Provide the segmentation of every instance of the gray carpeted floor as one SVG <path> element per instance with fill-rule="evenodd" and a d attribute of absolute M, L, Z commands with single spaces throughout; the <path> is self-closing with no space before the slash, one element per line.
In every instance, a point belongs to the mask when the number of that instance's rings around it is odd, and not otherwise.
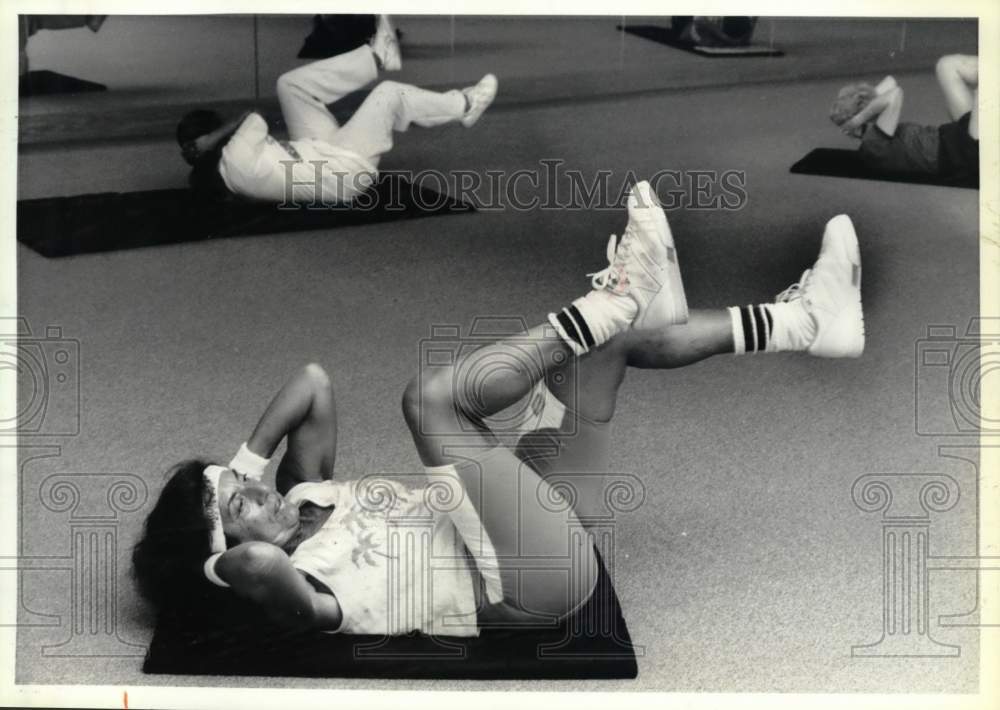
<path fill-rule="evenodd" d="M 59 616 L 58 626 L 24 626 L 18 636 L 17 679 L 19 683 L 224 684 L 282 687 L 729 691 L 970 692 L 978 686 L 976 630 L 939 627 L 938 614 L 960 614 L 974 607 L 973 577 L 957 573 L 931 573 L 932 637 L 962 647 L 956 658 L 851 658 L 851 646 L 877 641 L 882 629 L 880 518 L 853 505 L 850 486 L 863 473 L 941 472 L 956 478 L 964 495 L 951 511 L 932 515 L 932 555 L 974 554 L 975 468 L 937 454 L 942 439 L 915 434 L 914 388 L 945 412 L 949 393 L 914 363 L 917 343 L 935 323 L 964 327 L 978 309 L 977 192 L 965 190 L 790 175 L 787 167 L 813 147 L 849 145 L 825 117 L 837 80 L 669 92 L 505 110 L 488 116 L 474 129 L 415 130 L 401 138 L 386 166 L 512 171 L 551 157 L 587 174 L 607 168 L 617 188 L 630 170 L 641 177 L 661 169 L 746 171 L 747 202 L 739 211 L 677 209 L 669 212 L 692 305 L 718 306 L 765 301 L 796 279 L 815 257 L 825 220 L 841 211 L 852 215 L 861 238 L 868 348 L 857 362 L 823 361 L 797 356 L 727 357 L 672 372 L 632 372 L 622 389 L 617 413 L 615 466 L 640 477 L 647 491 L 643 506 L 617 520 L 616 585 L 635 641 L 643 646 L 637 681 L 579 683 L 430 683 L 342 680 L 143 677 L 139 657 L 49 657 L 43 648 L 67 640 L 72 619 L 68 570 L 24 573 L 22 624 Z M 193 453 L 223 458 L 244 439 L 271 392 L 294 367 L 313 359 L 325 364 L 334 377 L 341 419 L 338 476 L 418 465 L 398 407 L 402 387 L 418 366 L 418 343 L 436 323 L 468 324 L 475 316 L 515 314 L 533 321 L 586 289 L 585 272 L 601 268 L 606 235 L 623 227 L 623 210 L 501 210 L 351 230 L 277 235 L 51 260 L 18 246 L 19 307 L 36 334 L 53 324 L 79 343 L 80 435 L 59 439 L 60 455 L 22 465 L 23 553 L 41 558 L 68 554 L 68 515 L 40 507 L 37 491 L 48 475 L 59 473 L 133 473 L 155 492 L 163 469 Z M 176 185 L 184 178 L 174 147 L 166 142 L 29 152 L 19 162 L 20 197 Z M 118 635 L 138 647 L 148 640 L 153 622 L 129 585 L 125 560 L 142 518 L 142 510 L 118 517 Z M 898 76 L 907 91 L 906 117 L 931 124 L 945 120 L 931 71 Z M 664 63 L 679 55 L 663 47 Z"/>

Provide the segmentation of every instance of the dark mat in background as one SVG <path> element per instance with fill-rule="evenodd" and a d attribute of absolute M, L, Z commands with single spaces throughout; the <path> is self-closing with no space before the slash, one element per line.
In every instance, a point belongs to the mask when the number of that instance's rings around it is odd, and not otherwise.
<path fill-rule="evenodd" d="M 876 173 L 865 166 L 857 150 L 819 148 L 812 151 L 789 168 L 791 173 L 836 177 L 912 183 L 979 189 L 978 176 L 964 179 L 946 179 L 938 176 L 914 174 Z"/>
<path fill-rule="evenodd" d="M 765 45 L 750 44 L 745 46 L 721 47 L 696 44 L 676 39 L 671 29 L 655 25 L 639 25 L 629 26 L 617 25 L 618 30 L 672 47 L 704 56 L 715 57 L 773 57 L 784 56 L 784 52 Z"/>
<path fill-rule="evenodd" d="M 63 93 L 78 93 L 100 91 L 106 91 L 107 87 L 102 84 L 62 74 L 48 70 L 32 70 L 19 78 L 19 96 L 26 96 L 47 95 Z"/>
<path fill-rule="evenodd" d="M 438 679 L 634 679 L 638 673 L 635 650 L 610 577 L 598 555 L 599 575 L 596 590 L 586 605 L 559 626 L 545 628 L 485 628 L 475 638 L 433 637 L 417 633 L 391 637 L 292 632 L 267 625 L 259 611 L 246 607 L 225 590 L 210 590 L 210 594 L 226 593 L 226 599 L 218 598 L 226 613 L 206 613 L 202 616 L 186 615 L 183 619 L 161 614 L 142 669 L 147 673 L 165 674 Z M 191 605 L 204 609 L 210 605 Z"/>
<path fill-rule="evenodd" d="M 304 206 L 294 209 L 280 210 L 273 204 L 232 199 L 218 200 L 207 199 L 187 189 L 178 189 L 123 193 L 103 193 L 19 201 L 17 208 L 17 239 L 44 256 L 51 258 L 230 237 L 339 228 L 431 216 L 475 211 L 471 204 L 414 184 L 397 174 L 383 173 L 371 190 L 355 200 L 354 205 L 314 209 Z"/>

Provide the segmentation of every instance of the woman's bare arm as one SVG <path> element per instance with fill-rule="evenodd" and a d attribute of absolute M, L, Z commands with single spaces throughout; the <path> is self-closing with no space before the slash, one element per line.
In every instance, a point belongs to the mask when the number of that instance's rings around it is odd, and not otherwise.
<path fill-rule="evenodd" d="M 877 96 L 864 108 L 860 112 L 843 124 L 842 128 L 845 133 L 851 134 L 870 120 L 875 119 L 878 126 L 888 135 L 892 136 L 895 132 L 900 117 L 903 100 L 903 89 L 897 86 Z"/>
<path fill-rule="evenodd" d="M 879 84 L 875 86 L 875 93 L 881 95 L 897 87 L 898 85 L 894 77 L 888 74 Z"/>
<path fill-rule="evenodd" d="M 269 543 L 256 541 L 241 544 L 224 552 L 216 562 L 215 571 L 237 594 L 258 604 L 271 619 L 282 626 L 299 629 L 338 630 L 342 622 L 342 611 L 334 595 L 317 592 L 293 566 L 289 557 L 283 550 Z"/>
<path fill-rule="evenodd" d="M 250 451 L 265 458 L 270 458 L 284 437 L 288 436 L 288 447 L 277 472 L 276 487 L 283 494 L 298 482 L 325 480 L 332 476 L 335 461 L 337 434 L 335 403 L 330 379 L 321 366 L 312 362 L 296 372 L 274 397 L 259 420 L 247 442 Z"/>

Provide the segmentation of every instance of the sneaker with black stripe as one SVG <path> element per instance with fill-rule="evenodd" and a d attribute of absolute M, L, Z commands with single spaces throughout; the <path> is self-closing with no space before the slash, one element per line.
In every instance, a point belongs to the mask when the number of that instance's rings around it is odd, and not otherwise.
<path fill-rule="evenodd" d="M 688 308 L 675 247 L 665 213 L 649 183 L 643 180 L 630 190 L 627 206 L 629 223 L 620 239 L 613 234 L 608 242 L 607 255 L 610 264 L 604 269 L 591 275 L 593 289 L 605 289 L 615 294 L 632 298 L 638 307 L 638 311 L 632 323 L 632 328 L 653 330 L 688 321 Z"/>
<path fill-rule="evenodd" d="M 861 268 L 859 244 L 853 224 L 848 216 L 842 214 L 831 219 L 826 225 L 819 257 L 811 269 L 805 272 L 799 282 L 788 288 L 775 299 L 777 303 L 799 304 L 812 320 L 810 331 L 812 336 L 805 349 L 811 355 L 828 358 L 859 357 L 865 348 L 865 333 L 861 295 Z M 797 334 L 775 327 L 775 350 L 795 349 L 788 344 L 796 339 Z"/>

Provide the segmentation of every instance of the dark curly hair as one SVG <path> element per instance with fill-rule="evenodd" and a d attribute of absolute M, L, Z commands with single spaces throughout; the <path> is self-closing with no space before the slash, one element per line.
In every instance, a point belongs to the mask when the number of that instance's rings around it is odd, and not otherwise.
<path fill-rule="evenodd" d="M 203 563 L 211 553 L 211 519 L 207 507 L 212 497 L 211 488 L 204 476 L 204 469 L 210 462 L 198 458 L 179 463 L 167 472 L 167 482 L 146 521 L 142 536 L 132 551 L 133 575 L 141 594 L 155 607 L 159 624 L 175 630 L 195 630 L 198 634 L 225 633 L 229 638 L 233 633 L 260 634 L 276 639 L 296 631 L 270 622 L 255 603 L 210 582 L 204 576 Z M 227 547 L 233 547 L 239 542 L 227 537 Z"/>
<path fill-rule="evenodd" d="M 197 458 L 179 463 L 167 472 L 168 479 L 154 507 L 146 519 L 142 536 L 132 551 L 133 574 L 141 594 L 160 609 L 174 601 L 181 601 L 204 590 L 205 581 L 202 566 L 211 552 L 212 521 L 207 510 L 213 494 L 203 472 L 209 462 Z"/>
<path fill-rule="evenodd" d="M 185 114 L 179 122 L 176 128 L 176 137 L 178 144 L 182 146 L 186 143 L 220 128 L 223 124 L 223 120 L 220 114 L 216 111 L 204 109 L 196 109 Z"/>
<path fill-rule="evenodd" d="M 228 190 L 219 173 L 219 163 L 222 153 L 222 146 L 218 146 L 214 149 L 203 154 L 193 163 L 189 178 L 189 186 L 203 197 L 217 199 L 228 195 Z M 203 135 L 210 133 L 223 126 L 224 122 L 222 116 L 216 111 L 204 109 L 195 109 L 184 115 L 176 126 L 176 138 L 178 145 L 182 147 Z"/>

